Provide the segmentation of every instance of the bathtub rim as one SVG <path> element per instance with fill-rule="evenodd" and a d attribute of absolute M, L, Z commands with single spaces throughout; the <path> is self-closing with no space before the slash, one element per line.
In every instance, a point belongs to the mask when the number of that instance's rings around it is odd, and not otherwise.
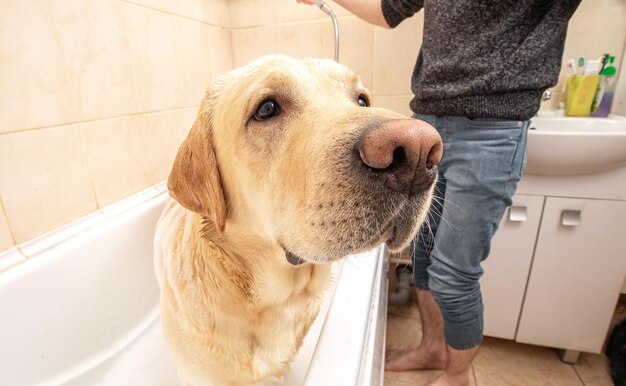
<path fill-rule="evenodd" d="M 166 180 L 124 198 L 110 205 L 106 206 L 86 215 L 51 230 L 30 240 L 15 245 L 10 249 L 0 252 L 0 278 L 22 265 L 41 255 L 57 246 L 90 230 L 108 220 L 124 214 L 134 209 L 141 204 L 159 196 L 167 191 L 167 187 Z"/>

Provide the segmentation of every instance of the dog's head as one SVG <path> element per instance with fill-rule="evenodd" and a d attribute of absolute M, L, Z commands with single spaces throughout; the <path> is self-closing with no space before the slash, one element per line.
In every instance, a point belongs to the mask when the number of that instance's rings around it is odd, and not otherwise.
<path fill-rule="evenodd" d="M 352 253 L 364 251 L 385 241 L 393 252 L 405 247 L 416 233 L 428 210 L 436 177 L 436 166 L 442 154 L 441 140 L 435 129 L 423 122 L 383 109 L 370 107 L 370 94 L 350 70 L 330 60 L 312 59 L 299 60 L 283 56 L 269 56 L 257 60 L 220 78 L 212 85 L 203 102 L 194 126 L 180 148 L 168 181 L 169 192 L 183 206 L 202 215 L 220 232 L 231 226 L 253 232 L 281 245 L 288 253 L 310 262 L 332 261 Z"/>

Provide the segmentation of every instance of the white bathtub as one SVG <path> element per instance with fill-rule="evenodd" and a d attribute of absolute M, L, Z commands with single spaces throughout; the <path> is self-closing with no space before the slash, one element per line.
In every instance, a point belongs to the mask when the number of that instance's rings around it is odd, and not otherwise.
<path fill-rule="evenodd" d="M 28 258 L 16 266 L 0 274 L 0 385 L 60 385 L 153 386 L 178 385 L 177 377 L 161 333 L 158 311 L 159 290 L 152 269 L 152 241 L 155 225 L 166 197 L 161 188 L 148 190 L 51 234 L 21 246 L 21 250 Z M 323 386 L 382 385 L 387 287 L 387 253 L 383 246 L 367 253 L 350 257 L 347 262 L 333 266 L 338 281 L 327 293 L 322 310 L 283 382 L 271 384 Z"/>

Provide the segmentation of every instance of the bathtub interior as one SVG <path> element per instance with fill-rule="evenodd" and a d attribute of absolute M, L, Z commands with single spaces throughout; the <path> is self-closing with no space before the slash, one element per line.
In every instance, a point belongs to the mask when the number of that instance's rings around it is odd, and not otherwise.
<path fill-rule="evenodd" d="M 153 386 L 178 384 L 176 372 L 162 334 L 158 313 L 159 289 L 155 279 L 152 260 L 154 228 L 166 198 L 166 193 L 145 195 L 118 208 L 110 208 L 101 220 L 90 222 L 90 228 L 56 245 L 10 270 L 0 274 L 0 309 L 4 310 L 0 323 L 0 385 L 122 385 Z M 386 308 L 385 249 L 381 247 L 333 265 L 333 284 L 326 293 L 321 311 L 310 330 L 283 382 L 267 382 L 266 385 L 338 385 L 377 384 L 381 374 L 384 339 L 384 312 Z"/>
<path fill-rule="evenodd" d="M 0 330 L 0 384 L 23 385 L 63 384 L 95 368 L 126 346 L 157 319 L 159 291 L 152 268 L 152 242 L 155 225 L 166 196 L 160 195 L 122 214 L 96 222 L 92 228 L 55 246 L 0 275 L 0 307 L 3 313 Z"/>

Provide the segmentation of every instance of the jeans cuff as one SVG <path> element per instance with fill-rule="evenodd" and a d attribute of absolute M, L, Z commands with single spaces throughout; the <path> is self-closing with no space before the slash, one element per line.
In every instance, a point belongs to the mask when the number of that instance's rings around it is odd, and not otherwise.
<path fill-rule="evenodd" d="M 481 317 L 473 321 L 462 323 L 456 323 L 448 321 L 444 321 L 444 325 L 445 327 L 444 332 L 446 343 L 453 348 L 459 350 L 466 350 L 480 345 L 483 339 L 483 321 Z"/>
<path fill-rule="evenodd" d="M 427 271 L 428 266 L 426 265 L 420 264 L 420 262 L 413 258 L 413 286 L 418 289 L 429 290 L 429 284 L 428 286 L 429 279 L 429 275 Z"/>
<path fill-rule="evenodd" d="M 415 272 L 413 276 L 413 280 L 414 282 L 413 284 L 415 288 L 423 290 L 429 290 L 428 281 L 429 283 L 429 278 L 428 274 L 421 274 L 417 272 Z"/>

